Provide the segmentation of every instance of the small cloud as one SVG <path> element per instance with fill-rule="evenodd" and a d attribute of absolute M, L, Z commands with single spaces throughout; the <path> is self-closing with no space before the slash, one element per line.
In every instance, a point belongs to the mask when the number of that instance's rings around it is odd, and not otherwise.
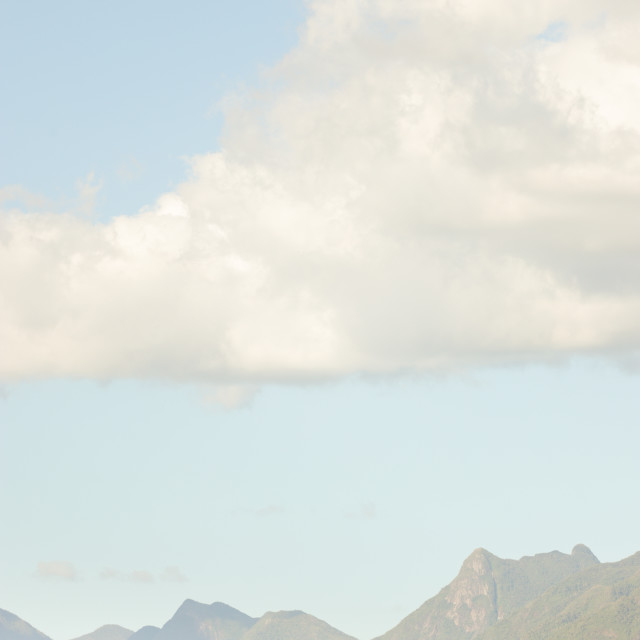
<path fill-rule="evenodd" d="M 258 387 L 251 385 L 225 385 L 207 389 L 202 393 L 202 398 L 205 404 L 214 405 L 221 407 L 228 410 L 232 410 L 249 407 L 258 391 Z"/>
<path fill-rule="evenodd" d="M 377 518 L 377 511 L 375 505 L 372 503 L 367 503 L 360 506 L 360 508 L 352 512 L 347 513 L 346 517 L 351 519 L 366 520 L 371 520 Z"/>
<path fill-rule="evenodd" d="M 73 564 L 67 561 L 53 561 L 49 562 L 39 562 L 35 574 L 37 578 L 51 579 L 55 579 L 67 581 L 73 581 L 77 580 L 77 572 Z"/>
<path fill-rule="evenodd" d="M 29 191 L 21 185 L 10 185 L 0 188 L 0 205 L 4 208 L 14 208 L 25 211 L 32 211 L 45 210 L 51 207 L 51 204 L 47 198 L 33 193 Z"/>
<path fill-rule="evenodd" d="M 128 581 L 132 582 L 141 583 L 150 583 L 155 582 L 155 578 L 150 572 L 142 570 L 134 571 L 128 576 Z"/>
<path fill-rule="evenodd" d="M 111 568 L 105 568 L 98 576 L 103 580 L 108 580 L 117 579 L 121 580 L 125 577 L 123 573 Z"/>
<path fill-rule="evenodd" d="M 121 181 L 125 183 L 129 183 L 138 179 L 142 173 L 142 164 L 134 157 L 130 157 L 121 163 L 117 170 L 117 174 Z"/>
<path fill-rule="evenodd" d="M 80 214 L 89 217 L 93 216 L 97 195 L 102 187 L 102 181 L 97 181 L 92 171 L 85 180 L 77 180 L 76 185 L 78 193 L 76 209 Z"/>
<path fill-rule="evenodd" d="M 161 573 L 160 579 L 163 581 L 180 583 L 188 581 L 188 578 L 182 573 L 178 567 L 174 566 L 168 566 L 162 574 Z"/>

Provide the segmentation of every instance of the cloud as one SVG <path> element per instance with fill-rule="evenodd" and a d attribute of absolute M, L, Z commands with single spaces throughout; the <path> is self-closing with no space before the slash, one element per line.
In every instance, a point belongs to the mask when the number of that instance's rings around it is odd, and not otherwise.
<path fill-rule="evenodd" d="M 104 580 L 108 580 L 117 579 L 121 580 L 125 578 L 125 574 L 114 569 L 110 568 L 105 568 L 100 574 L 100 578 Z"/>
<path fill-rule="evenodd" d="M 132 156 L 122 161 L 117 171 L 117 174 L 120 180 L 125 183 L 132 183 L 139 179 L 143 172 L 143 168 L 139 160 Z"/>
<path fill-rule="evenodd" d="M 84 180 L 78 180 L 76 186 L 78 193 L 76 209 L 79 214 L 90 218 L 94 212 L 97 196 L 102 187 L 102 182 L 96 179 L 92 171 Z"/>
<path fill-rule="evenodd" d="M 228 410 L 243 408 L 250 406 L 259 389 L 254 385 L 221 385 L 213 387 L 204 387 L 202 397 L 205 404 L 216 405 Z"/>
<path fill-rule="evenodd" d="M 130 582 L 143 583 L 150 583 L 155 582 L 155 578 L 150 572 L 141 570 L 137 570 L 128 575 L 128 579 Z"/>
<path fill-rule="evenodd" d="M 52 561 L 48 562 L 39 562 L 37 566 L 35 574 L 38 578 L 62 580 L 65 581 L 76 581 L 78 577 L 76 569 L 72 563 L 67 561 Z"/>
<path fill-rule="evenodd" d="M 96 225 L 78 216 L 11 212 L 0 215 L 0 380 L 11 381 L 38 377 L 153 378 L 200 382 L 234 390 L 270 382 L 305 382 L 358 373 L 382 374 L 450 370 L 468 366 L 555 360 L 583 353 L 628 358 L 640 345 L 640 182 L 640 49 L 637 44 L 640 10 L 636 3 L 565 0 L 533 4 L 494 0 L 392 0 L 314 0 L 299 46 L 270 71 L 258 92 L 227 99 L 222 151 L 191 159 L 191 178 L 139 213 Z"/>
<path fill-rule="evenodd" d="M 106 568 L 101 572 L 99 577 L 103 580 L 115 580 L 123 582 L 144 583 L 146 584 L 155 582 L 155 577 L 149 572 L 145 570 L 136 570 L 129 572 L 125 572 L 110 568 Z"/>
<path fill-rule="evenodd" d="M 9 185 L 0 188 L 0 209 L 6 210 L 14 208 L 20 210 L 25 210 L 29 211 L 38 210 L 44 210 L 52 205 L 47 199 L 37 194 L 31 192 L 19 185 Z"/>

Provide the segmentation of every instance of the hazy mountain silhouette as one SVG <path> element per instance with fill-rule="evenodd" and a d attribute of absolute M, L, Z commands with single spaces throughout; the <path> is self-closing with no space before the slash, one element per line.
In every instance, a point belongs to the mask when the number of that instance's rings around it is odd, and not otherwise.
<path fill-rule="evenodd" d="M 332 627 L 327 623 L 301 611 L 281 611 L 279 612 L 269 612 L 263 615 L 249 631 L 243 636 L 242 640 L 355 640 L 351 637 Z"/>
<path fill-rule="evenodd" d="M 476 636 L 485 629 L 516 611 L 554 585 L 575 573 L 597 564 L 598 560 L 585 545 L 577 545 L 569 556 L 557 551 L 514 560 L 501 559 L 483 549 L 477 549 L 465 560 L 457 577 L 437 595 L 426 602 L 387 633 L 381 636 L 379 640 L 465 640 Z"/>
<path fill-rule="evenodd" d="M 133 631 L 117 625 L 104 625 L 93 632 L 74 639 L 75 640 L 128 640 L 133 635 Z"/>
<path fill-rule="evenodd" d="M 585 545 L 577 545 L 570 555 L 555 551 L 515 560 L 501 559 L 483 549 L 477 549 L 465 560 L 457 577 L 447 586 L 377 640 L 537 640 L 640 640 L 640 552 L 620 562 L 601 564 Z M 219 601 L 210 605 L 186 600 L 162 628 L 146 626 L 134 633 L 117 625 L 108 625 L 75 640 L 355 640 L 326 623 L 301 611 L 268 612 L 259 618 L 253 618 Z M 46 636 L 13 614 L 0 609 L 0 640 L 51 640 Z"/>
<path fill-rule="evenodd" d="M 129 640 L 153 640 L 160 631 L 160 628 L 148 625 L 143 627 L 130 636 Z"/>
<path fill-rule="evenodd" d="M 46 635 L 39 631 L 17 616 L 7 611 L 0 609 L 0 640 L 51 640 Z"/>
<path fill-rule="evenodd" d="M 218 602 L 208 605 L 196 602 L 192 600 L 186 600 L 168 622 L 154 635 L 148 639 L 160 640 L 241 640 L 247 630 L 255 624 L 257 620 L 223 603 Z"/>

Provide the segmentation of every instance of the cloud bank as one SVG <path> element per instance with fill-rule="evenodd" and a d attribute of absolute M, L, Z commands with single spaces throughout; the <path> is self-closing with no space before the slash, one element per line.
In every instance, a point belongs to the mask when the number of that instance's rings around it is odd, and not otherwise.
<path fill-rule="evenodd" d="M 192 158 L 190 179 L 143 211 L 98 225 L 85 217 L 3 209 L 0 222 L 0 380 L 13 381 L 38 377 L 156 378 L 235 385 L 323 379 L 355 373 L 385 374 L 556 359 L 576 354 L 631 355 L 640 344 L 640 44 L 640 5 L 620 0 L 614 7 L 594 0 L 529 3 L 500 0 L 314 0 L 297 48 L 268 73 L 263 85 L 252 94 L 228 98 L 221 152 Z"/>

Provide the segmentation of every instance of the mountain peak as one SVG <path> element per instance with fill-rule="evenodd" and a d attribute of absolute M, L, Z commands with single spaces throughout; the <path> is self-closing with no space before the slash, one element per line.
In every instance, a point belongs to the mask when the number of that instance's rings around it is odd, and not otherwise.
<path fill-rule="evenodd" d="M 491 573 L 491 560 L 496 557 L 484 548 L 477 548 L 467 557 L 462 566 L 461 573 L 465 573 L 470 570 L 474 573 L 480 576 Z"/>
<path fill-rule="evenodd" d="M 256 620 L 234 608 L 222 602 L 215 602 L 210 605 L 187 599 L 183 603 L 172 617 L 153 638 L 153 640 L 183 640 L 194 637 L 203 638 L 214 638 L 218 640 L 239 640 L 244 636 L 245 632 L 255 624 Z"/>
<path fill-rule="evenodd" d="M 245 635 L 242 640 L 323 640 L 354 640 L 353 638 L 337 630 L 318 618 L 299 610 L 269 612 L 265 613 Z"/>
<path fill-rule="evenodd" d="M 598 559 L 593 553 L 590 548 L 585 545 L 580 543 L 580 544 L 575 545 L 570 554 L 575 557 L 581 557 L 586 559 L 595 560 L 596 563 L 600 563 Z"/>
<path fill-rule="evenodd" d="M 132 636 L 134 632 L 118 625 L 110 624 L 102 626 L 91 633 L 76 638 L 75 640 L 127 640 Z"/>
<path fill-rule="evenodd" d="M 203 606 L 207 606 L 192 599 L 186 599 L 180 606 L 178 610 L 188 610 L 199 607 Z"/>

